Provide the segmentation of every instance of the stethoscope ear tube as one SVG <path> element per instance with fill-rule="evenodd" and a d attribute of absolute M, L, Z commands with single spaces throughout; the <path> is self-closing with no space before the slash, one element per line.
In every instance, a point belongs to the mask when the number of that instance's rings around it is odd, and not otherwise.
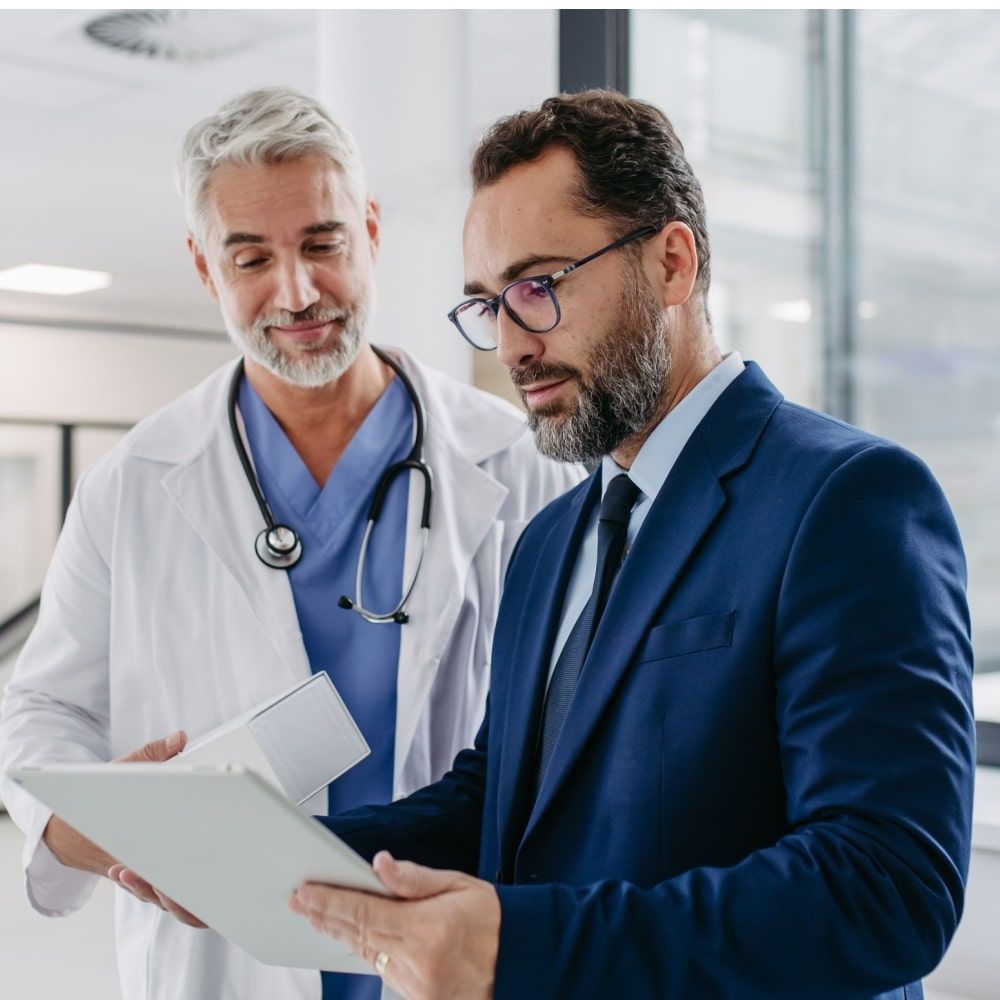
<path fill-rule="evenodd" d="M 424 480 L 423 499 L 421 518 L 421 528 L 430 528 L 430 514 L 432 490 L 433 486 L 431 470 L 420 458 L 409 457 L 388 467 L 385 471 L 380 481 L 369 510 L 368 518 L 369 522 L 376 522 L 380 516 L 382 508 L 387 497 L 389 488 L 395 476 L 404 471 L 410 470 L 421 474 Z"/>
<path fill-rule="evenodd" d="M 429 528 L 421 528 L 420 539 L 420 549 L 415 567 L 409 584 L 396 608 L 384 614 L 372 612 L 364 607 L 362 601 L 363 568 L 367 553 L 367 548 L 374 526 L 374 521 L 369 520 L 364 537 L 357 567 L 355 584 L 356 596 L 354 600 L 343 594 L 337 603 L 339 607 L 357 612 L 366 621 L 373 624 L 386 624 L 390 623 L 405 624 L 410 620 L 409 614 L 403 610 L 415 586 L 426 550 Z"/>
<path fill-rule="evenodd" d="M 423 402 L 408 376 L 393 359 L 377 348 L 372 347 L 378 357 L 394 370 L 410 397 L 414 410 L 415 435 L 412 448 L 406 459 L 392 464 L 385 470 L 376 490 L 369 512 L 369 517 L 359 554 L 355 577 L 355 596 L 353 600 L 345 595 L 340 598 L 338 605 L 361 615 L 365 621 L 374 624 L 406 624 L 410 619 L 404 608 L 415 586 L 425 554 L 430 525 L 433 490 L 433 477 L 430 469 L 423 459 L 423 444 L 426 421 Z M 364 607 L 362 594 L 365 562 L 370 538 L 383 507 L 392 481 L 398 474 L 406 470 L 419 473 L 423 478 L 423 500 L 421 512 L 421 534 L 419 555 L 411 578 L 396 608 L 386 613 L 376 613 Z"/>
<path fill-rule="evenodd" d="M 416 467 L 418 471 L 422 473 L 424 480 L 424 490 L 421 519 L 421 526 L 424 531 L 426 540 L 426 533 L 429 531 L 431 522 L 430 518 L 432 497 L 433 493 L 433 479 L 432 472 L 429 466 L 422 462 Z"/>

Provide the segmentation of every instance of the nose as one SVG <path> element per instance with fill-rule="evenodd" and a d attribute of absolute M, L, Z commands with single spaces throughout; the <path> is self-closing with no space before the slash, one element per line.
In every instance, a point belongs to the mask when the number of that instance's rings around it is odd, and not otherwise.
<path fill-rule="evenodd" d="M 505 309 L 501 306 L 497 318 L 496 334 L 497 344 L 497 357 L 506 367 L 513 369 L 524 367 L 538 360 L 544 352 L 544 343 L 541 335 L 525 330 L 510 318 Z"/>
<path fill-rule="evenodd" d="M 285 311 L 297 313 L 303 311 L 320 300 L 320 293 L 307 261 L 295 260 L 282 265 L 276 272 L 276 286 L 274 298 L 274 306 Z"/>

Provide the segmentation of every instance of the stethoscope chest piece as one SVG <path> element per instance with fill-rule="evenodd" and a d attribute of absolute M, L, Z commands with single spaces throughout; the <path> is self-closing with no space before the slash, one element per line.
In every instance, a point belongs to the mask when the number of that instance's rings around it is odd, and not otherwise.
<path fill-rule="evenodd" d="M 272 527 L 267 527 L 258 534 L 255 543 L 255 551 L 262 563 L 273 569 L 291 569 L 302 557 L 302 544 L 296 532 L 288 526 L 279 524 Z"/>

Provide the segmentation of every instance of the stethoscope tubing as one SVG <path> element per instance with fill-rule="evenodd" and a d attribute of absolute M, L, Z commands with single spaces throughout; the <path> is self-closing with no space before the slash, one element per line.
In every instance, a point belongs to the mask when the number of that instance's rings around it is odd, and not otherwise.
<path fill-rule="evenodd" d="M 414 589 L 425 555 L 430 527 L 433 490 L 433 475 L 423 456 L 426 415 L 422 399 L 411 380 L 398 363 L 378 347 L 371 345 L 372 350 L 399 378 L 411 401 L 414 415 L 414 441 L 406 458 L 387 467 L 380 477 L 370 507 L 355 572 L 355 598 L 342 595 L 337 606 L 357 612 L 364 620 L 373 624 L 404 624 L 410 620 L 405 607 Z M 419 474 L 423 481 L 423 498 L 420 521 L 420 545 L 415 568 L 397 606 L 389 612 L 377 613 L 363 606 L 363 580 L 369 542 L 395 476 L 407 471 Z M 290 570 L 300 559 L 303 551 L 301 539 L 291 526 L 277 523 L 272 510 L 261 488 L 244 442 L 237 418 L 239 388 L 245 375 L 244 361 L 240 358 L 231 381 L 228 398 L 228 420 L 236 452 L 265 524 L 255 540 L 254 549 L 261 562 L 272 569 Z"/>

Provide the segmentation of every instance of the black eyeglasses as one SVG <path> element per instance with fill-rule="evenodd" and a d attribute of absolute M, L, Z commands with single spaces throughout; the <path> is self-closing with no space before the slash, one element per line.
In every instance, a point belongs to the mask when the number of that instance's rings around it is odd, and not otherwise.
<path fill-rule="evenodd" d="M 465 300 L 448 313 L 448 317 L 466 341 L 479 350 L 490 351 L 497 349 L 497 319 L 501 304 L 511 319 L 527 332 L 547 333 L 560 323 L 561 313 L 554 289 L 555 284 L 574 270 L 610 251 L 636 240 L 654 235 L 658 231 L 655 226 L 644 226 L 552 274 L 521 278 L 509 284 L 496 296 L 490 299 L 472 298 Z"/>

